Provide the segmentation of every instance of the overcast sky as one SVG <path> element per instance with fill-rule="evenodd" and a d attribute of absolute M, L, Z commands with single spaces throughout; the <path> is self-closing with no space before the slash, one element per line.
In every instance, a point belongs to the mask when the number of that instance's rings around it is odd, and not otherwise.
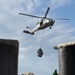
<path fill-rule="evenodd" d="M 75 1 L 73 0 L 0 0 L 0 38 L 3 39 L 14 39 L 19 41 L 19 56 L 18 69 L 18 73 L 21 74 L 27 72 L 32 72 L 36 75 L 52 75 L 52 74 L 56 68 L 59 72 L 59 64 L 58 55 L 58 51 L 53 48 L 55 46 L 61 43 L 65 43 L 75 41 Z M 19 13 L 23 12 L 24 13 L 35 15 L 42 16 L 44 16 L 46 11 L 49 6 L 50 8 L 50 10 L 47 16 L 49 18 L 67 18 L 71 19 L 67 21 L 55 20 L 55 23 L 51 30 L 48 28 L 43 31 L 39 31 L 34 34 L 33 36 L 26 34 L 23 33 L 23 30 L 26 29 L 26 26 L 29 26 L 31 29 L 36 26 L 37 22 L 41 20 L 42 19 L 31 18 L 33 17 L 22 16 L 17 13 Z M 40 47 L 42 38 L 42 33 L 43 35 L 43 40 L 42 49 L 44 53 L 43 58 L 37 57 L 37 51 Z"/>

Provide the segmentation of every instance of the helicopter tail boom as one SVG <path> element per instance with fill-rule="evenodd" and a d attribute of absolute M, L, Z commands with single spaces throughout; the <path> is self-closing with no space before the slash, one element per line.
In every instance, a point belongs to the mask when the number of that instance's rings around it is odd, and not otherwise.
<path fill-rule="evenodd" d="M 35 32 L 32 33 L 28 31 L 24 30 L 23 33 L 25 33 L 33 35 L 34 33 Z"/>

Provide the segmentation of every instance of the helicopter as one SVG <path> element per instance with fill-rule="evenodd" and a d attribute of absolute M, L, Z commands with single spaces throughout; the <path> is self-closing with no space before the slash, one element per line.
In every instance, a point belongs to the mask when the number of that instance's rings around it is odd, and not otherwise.
<path fill-rule="evenodd" d="M 44 30 L 44 29 L 49 27 L 51 29 L 55 22 L 55 20 L 50 18 L 47 18 L 47 15 L 50 9 L 50 7 L 48 7 L 44 17 L 41 17 L 32 15 L 21 13 L 18 14 L 28 16 L 36 18 L 41 18 L 41 21 L 38 22 L 36 26 L 36 27 L 31 30 L 29 29 L 31 28 L 27 27 L 26 26 L 27 30 L 24 30 L 23 33 L 25 33 L 33 35 L 36 31 L 40 30 Z M 56 18 L 58 20 L 68 20 L 70 19 L 66 19 Z"/>

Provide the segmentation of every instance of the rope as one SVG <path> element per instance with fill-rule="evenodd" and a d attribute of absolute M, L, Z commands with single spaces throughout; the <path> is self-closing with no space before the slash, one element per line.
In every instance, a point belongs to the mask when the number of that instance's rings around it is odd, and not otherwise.
<path fill-rule="evenodd" d="M 41 44 L 40 48 L 42 48 L 43 43 L 44 31 L 43 29 L 42 36 Z"/>

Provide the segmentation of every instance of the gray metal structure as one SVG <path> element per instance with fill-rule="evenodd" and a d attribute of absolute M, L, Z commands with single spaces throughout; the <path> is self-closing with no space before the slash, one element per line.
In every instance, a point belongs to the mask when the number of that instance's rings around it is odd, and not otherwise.
<path fill-rule="evenodd" d="M 16 40 L 2 39 L 0 39 L 0 75 L 17 75 L 18 73 L 18 54 L 19 42 Z"/>
<path fill-rule="evenodd" d="M 59 75 L 75 75 L 75 42 L 69 42 L 71 43 L 60 44 L 54 47 L 56 49 L 58 49 L 59 55 Z"/>

